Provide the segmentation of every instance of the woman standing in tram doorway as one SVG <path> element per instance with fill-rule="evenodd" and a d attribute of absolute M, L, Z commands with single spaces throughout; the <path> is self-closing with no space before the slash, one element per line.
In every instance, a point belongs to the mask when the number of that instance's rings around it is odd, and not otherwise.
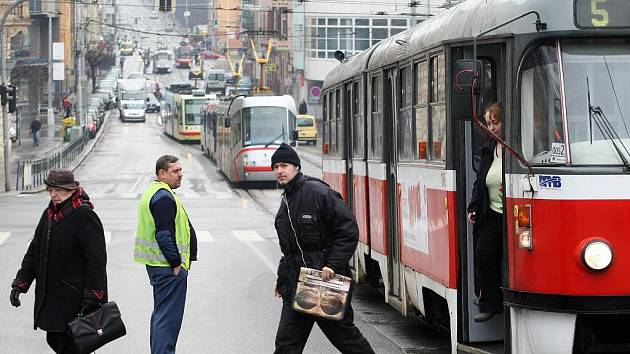
<path fill-rule="evenodd" d="M 479 313 L 473 318 L 477 322 L 484 322 L 489 320 L 496 314 L 503 312 L 503 298 L 501 290 L 501 268 L 503 229 L 503 191 L 502 146 L 491 138 L 483 144 L 481 161 L 477 173 L 477 178 L 474 184 L 471 201 L 467 209 L 468 221 L 474 224 L 473 231 L 475 242 L 475 251 L 476 277 L 480 277 L 475 282 L 480 285 L 479 304 Z M 484 115 L 487 128 L 498 137 L 502 137 L 502 125 L 501 104 L 494 103 L 486 108 Z"/>

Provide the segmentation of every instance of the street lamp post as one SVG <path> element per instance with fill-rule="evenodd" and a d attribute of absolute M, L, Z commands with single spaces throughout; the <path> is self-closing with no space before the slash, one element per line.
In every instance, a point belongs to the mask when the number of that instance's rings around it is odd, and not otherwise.
<path fill-rule="evenodd" d="M 0 85 L 5 86 L 6 84 L 6 66 L 5 43 L 5 33 L 4 29 L 8 15 L 19 5 L 28 0 L 17 0 L 11 4 L 2 16 L 0 20 Z M 6 105 L 2 105 L 3 133 L 3 143 L 4 165 L 5 191 L 10 191 L 10 184 L 9 145 L 9 132 L 7 110 Z"/>

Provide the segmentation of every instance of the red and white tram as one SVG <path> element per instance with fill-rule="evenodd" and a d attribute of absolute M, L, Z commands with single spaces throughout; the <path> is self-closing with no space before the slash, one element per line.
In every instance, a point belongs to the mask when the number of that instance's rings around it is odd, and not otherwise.
<path fill-rule="evenodd" d="M 630 232 L 626 226 L 630 213 L 630 2 L 621 0 L 468 0 L 343 62 L 326 77 L 323 93 L 323 174 L 326 181 L 339 191 L 353 208 L 360 226 L 360 242 L 355 259 L 355 280 L 376 283 L 382 279 L 386 301 L 406 315 L 414 311 L 450 330 L 454 353 L 473 343 L 504 340 L 506 353 L 630 352 L 630 256 Z M 505 142 L 516 154 L 503 153 L 505 230 L 502 267 L 505 313 L 481 324 L 472 321 L 476 312 L 472 226 L 465 220 L 482 144 L 489 136 L 473 120 L 473 109 L 498 101 L 502 103 Z M 474 82 L 469 78 L 473 67 L 478 75 Z"/>

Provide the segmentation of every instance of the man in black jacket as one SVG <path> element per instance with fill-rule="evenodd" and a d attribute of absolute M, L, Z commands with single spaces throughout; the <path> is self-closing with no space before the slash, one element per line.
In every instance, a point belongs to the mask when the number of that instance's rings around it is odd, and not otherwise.
<path fill-rule="evenodd" d="M 349 261 L 355 251 L 358 240 L 358 227 L 354 216 L 339 194 L 321 180 L 303 175 L 300 171 L 300 160 L 294 149 L 283 143 L 272 157 L 272 167 L 279 184 L 284 187 L 281 204 L 275 219 L 275 226 L 283 256 L 280 261 L 274 291 L 276 296 L 283 299 L 282 313 L 275 341 L 276 348 L 275 353 L 301 353 L 315 321 L 335 347 L 343 353 L 374 353 L 370 345 L 353 323 L 353 313 L 349 298 L 344 318 L 338 322 L 312 316 L 294 311 L 291 306 L 297 283 L 300 267 L 305 267 L 322 270 L 324 281 L 328 281 L 336 274 L 350 276 Z"/>

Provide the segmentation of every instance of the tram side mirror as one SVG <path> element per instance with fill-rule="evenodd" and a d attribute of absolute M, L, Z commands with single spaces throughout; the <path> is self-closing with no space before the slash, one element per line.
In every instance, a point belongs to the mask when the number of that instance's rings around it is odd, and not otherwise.
<path fill-rule="evenodd" d="M 291 138 L 293 141 L 297 141 L 299 137 L 299 131 L 297 130 L 293 130 L 292 133 Z"/>
<path fill-rule="evenodd" d="M 479 60 L 463 59 L 455 62 L 453 80 L 451 89 L 452 99 L 452 117 L 456 119 L 470 120 L 474 117 L 472 113 L 473 107 L 473 95 L 475 100 L 475 106 L 479 115 L 481 108 L 483 81 L 484 76 L 482 71 L 483 67 L 483 63 Z"/>

